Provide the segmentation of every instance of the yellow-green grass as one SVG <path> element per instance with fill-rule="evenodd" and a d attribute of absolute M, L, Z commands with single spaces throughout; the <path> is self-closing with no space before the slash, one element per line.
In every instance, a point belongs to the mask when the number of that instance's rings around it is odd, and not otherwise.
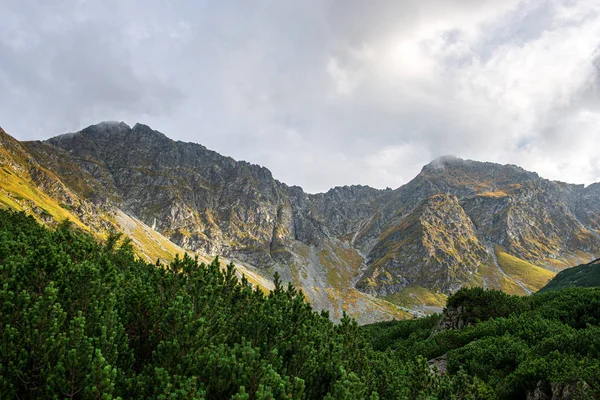
<path fill-rule="evenodd" d="M 116 217 L 113 221 L 125 235 L 131 239 L 139 254 L 149 262 L 155 262 L 157 259 L 168 262 L 172 260 L 176 254 L 183 255 L 186 251 L 172 242 L 171 241 L 142 222 L 128 215 L 121 211 L 117 211 Z"/>
<path fill-rule="evenodd" d="M 477 275 L 486 282 L 484 286 L 482 281 L 480 285 L 488 288 L 486 289 L 493 289 L 500 290 L 508 294 L 524 296 L 528 294 L 522 287 L 512 280 L 502 274 L 496 265 L 492 264 L 483 264 L 479 267 Z"/>
<path fill-rule="evenodd" d="M 17 174 L 16 171 L 8 171 L 0 167 L 0 202 L 7 207 L 20 211 L 24 211 L 28 209 L 30 203 L 42 209 L 56 221 L 69 220 L 73 222 L 80 228 L 89 231 L 89 228 L 68 210 L 60 206 L 58 202 L 37 188 L 33 182 Z M 35 213 L 34 217 L 39 218 Z"/>
<path fill-rule="evenodd" d="M 498 191 L 488 191 L 480 193 L 479 193 L 476 195 L 482 197 L 495 198 L 501 198 L 508 197 L 508 194 L 505 192 L 501 190 L 496 190 Z"/>
<path fill-rule="evenodd" d="M 38 215 L 31 212 L 31 207 L 38 207 L 43 210 L 57 222 L 65 220 L 71 221 L 79 228 L 85 231 L 91 232 L 89 227 L 80 221 L 78 217 L 73 214 L 67 209 L 61 206 L 59 202 L 37 188 L 34 183 L 18 175 L 16 170 L 9 174 L 4 169 L 0 169 L 0 206 L 20 211 L 29 211 L 36 219 L 40 219 Z M 152 263 L 158 259 L 170 261 L 177 253 L 181 254 L 185 251 L 149 228 L 145 229 L 140 222 L 131 218 L 126 225 L 118 217 L 115 225 L 119 226 L 127 236 L 131 238 L 138 254 Z M 106 237 L 106 232 L 92 232 L 96 236 L 102 239 Z"/>
<path fill-rule="evenodd" d="M 413 314 L 398 308 L 396 305 L 384 299 L 376 298 L 371 298 L 373 308 L 377 309 L 383 312 L 387 312 L 389 316 L 390 314 L 395 319 L 412 319 L 414 318 Z"/>
<path fill-rule="evenodd" d="M 494 248 L 498 262 L 507 275 L 514 279 L 519 281 L 532 291 L 537 291 L 546 285 L 556 274 L 555 273 L 528 262 L 505 252 L 501 246 L 496 246 Z"/>
<path fill-rule="evenodd" d="M 528 294 L 522 287 L 513 280 L 510 279 L 505 276 L 500 276 L 500 289 L 506 293 L 512 295 L 518 295 L 523 296 Z"/>
<path fill-rule="evenodd" d="M 133 242 L 141 256 L 152 262 L 158 259 L 168 262 L 172 260 L 176 254 L 182 255 L 188 251 L 180 247 L 162 235 L 140 221 L 122 212 L 118 212 L 116 222 L 120 228 Z M 244 275 L 250 284 L 258 288 L 267 294 L 274 288 L 273 284 L 269 279 L 265 278 L 241 264 L 234 262 L 239 278 Z M 206 263 L 212 262 L 212 257 L 199 256 L 199 261 Z M 221 257 L 221 267 L 224 268 L 229 264 L 230 260 Z"/>
<path fill-rule="evenodd" d="M 262 276 L 241 265 L 234 263 L 237 271 L 241 278 L 242 274 L 246 279 L 252 286 L 260 289 L 264 293 L 268 295 L 274 288 L 273 282 Z"/>
<path fill-rule="evenodd" d="M 545 259 L 543 260 L 542 261 L 543 265 L 552 269 L 562 270 L 568 268 L 572 266 L 568 261 L 561 259 Z"/>
<path fill-rule="evenodd" d="M 106 232 L 94 232 L 66 208 L 62 207 L 59 202 L 42 191 L 27 177 L 23 177 L 20 172 L 3 165 L 0 169 L 0 207 L 29 212 L 37 219 L 43 222 L 36 213 L 31 213 L 31 207 L 35 206 L 43 210 L 56 221 L 70 220 L 79 228 L 92 233 L 102 239 L 106 238 Z M 169 262 L 178 254 L 183 255 L 186 251 L 142 222 L 119 211 L 115 217 L 105 215 L 104 217 L 109 220 L 115 225 L 128 237 L 132 240 L 136 253 L 141 257 L 150 262 L 154 262 L 158 259 L 164 262 Z M 236 265 L 239 274 L 243 274 L 251 284 L 268 293 L 272 288 L 272 283 L 254 272 L 241 265 Z M 200 261 L 210 262 L 209 258 Z"/>
<path fill-rule="evenodd" d="M 405 287 L 398 292 L 385 297 L 386 300 L 392 303 L 409 308 L 423 306 L 437 307 L 441 308 L 445 307 L 447 298 L 448 296 L 442 293 L 437 293 L 428 288 L 417 286 L 412 286 L 410 287 Z"/>
<path fill-rule="evenodd" d="M 548 258 L 541 261 L 541 264 L 549 269 L 556 270 L 561 270 L 582 264 L 587 263 L 600 257 L 600 253 L 588 253 L 581 251 L 577 250 L 560 258 Z"/>
<path fill-rule="evenodd" d="M 379 319 L 412 319 L 413 315 L 407 311 L 403 310 L 396 305 L 384 299 L 370 296 L 355 289 L 341 290 L 333 288 L 320 288 L 324 290 L 330 302 L 333 306 L 333 317 L 337 319 L 341 318 L 342 310 L 346 312 L 349 316 L 356 318 L 366 314 L 376 314 L 387 317 Z"/>

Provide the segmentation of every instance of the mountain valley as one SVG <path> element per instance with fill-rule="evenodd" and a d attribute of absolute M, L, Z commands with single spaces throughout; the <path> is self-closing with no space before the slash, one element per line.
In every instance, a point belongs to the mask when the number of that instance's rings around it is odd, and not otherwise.
<path fill-rule="evenodd" d="M 54 137 L 45 141 L 19 142 L 0 129 L 0 206 L 22 210 L 51 225 L 66 219 L 102 238 L 113 231 L 124 232 L 132 241 L 141 256 L 152 262 L 187 252 L 206 260 L 218 255 L 233 262 L 252 284 L 269 290 L 274 272 L 301 289 L 315 309 L 328 309 L 333 319 L 341 319 L 343 310 L 362 323 L 391 319 L 401 319 L 441 310 L 447 297 L 462 287 L 498 288 L 510 294 L 526 295 L 541 289 L 560 270 L 598 258 L 600 251 L 600 184 L 584 186 L 546 180 L 519 167 L 445 157 L 430 162 L 413 180 L 394 190 L 380 190 L 364 186 L 336 187 L 325 193 L 310 194 L 276 180 L 267 168 L 223 156 L 195 143 L 177 142 L 143 124 L 101 123 L 77 132 Z"/>

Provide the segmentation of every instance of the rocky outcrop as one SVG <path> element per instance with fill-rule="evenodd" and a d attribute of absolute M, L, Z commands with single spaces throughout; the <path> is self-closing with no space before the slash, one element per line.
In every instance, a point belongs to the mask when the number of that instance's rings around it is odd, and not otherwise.
<path fill-rule="evenodd" d="M 461 329 L 468 324 L 468 315 L 464 306 L 459 306 L 457 307 L 449 307 L 444 310 L 442 317 L 435 328 L 433 330 L 431 336 L 445 331 Z"/>
<path fill-rule="evenodd" d="M 420 213 L 423 202 L 439 194 L 456 196 L 461 209 L 453 208 L 451 214 L 459 216 L 465 214 L 472 225 L 472 229 L 459 229 L 455 235 L 447 233 L 442 234 L 444 246 L 437 246 L 438 254 L 446 248 L 454 249 L 449 253 L 457 255 L 456 259 L 466 257 L 478 261 L 460 263 L 469 274 L 462 274 L 456 281 L 467 284 L 474 265 L 487 265 L 486 256 L 481 256 L 480 246 L 470 245 L 456 247 L 455 243 L 466 244 L 472 234 L 492 258 L 494 245 L 500 245 L 510 254 L 528 262 L 553 269 L 571 266 L 593 259 L 600 251 L 600 235 L 595 224 L 600 206 L 600 185 L 583 186 L 545 180 L 536 174 L 515 166 L 467 161 L 451 157 L 443 157 L 427 165 L 415 179 L 391 193 L 368 226 L 358 233 L 357 247 L 369 255 L 368 262 L 371 268 L 361 282 L 361 288 L 370 292 L 388 294 L 410 284 L 420 284 L 449 293 L 457 288 L 449 278 L 446 285 L 431 285 L 431 281 L 420 279 L 408 281 L 400 268 L 382 270 L 381 264 L 398 263 L 398 258 L 392 258 L 389 251 L 380 251 L 390 247 L 389 233 L 394 232 L 393 240 L 405 240 L 411 235 L 399 231 L 413 231 L 415 215 Z M 416 238 L 411 245 L 401 251 L 411 265 L 423 265 L 426 261 L 419 261 L 415 255 L 428 254 Z M 442 232 L 456 231 L 451 225 L 439 224 Z M 438 262 L 437 276 L 444 271 L 444 262 Z M 380 279 L 366 280 L 375 276 Z"/>
<path fill-rule="evenodd" d="M 286 242 L 296 240 L 317 246 L 324 238 L 353 234 L 362 219 L 370 215 L 374 210 L 373 201 L 383 191 L 361 186 L 333 189 L 325 194 L 307 195 L 300 188 L 288 186 L 274 179 L 266 168 L 222 156 L 200 145 L 173 141 L 146 126 L 137 123 L 132 129 L 122 123 L 106 123 L 90 127 L 78 133 L 59 136 L 43 144 L 34 143 L 30 146 L 39 152 L 41 146 L 46 145 L 44 154 L 51 154 L 56 147 L 69 153 L 70 158 L 91 176 L 102 192 L 119 207 L 135 215 L 183 247 L 209 255 L 221 254 L 238 257 L 260 266 L 272 266 L 287 249 Z"/>
<path fill-rule="evenodd" d="M 567 383 L 561 382 L 545 383 L 540 380 L 534 390 L 527 392 L 527 400 L 564 400 L 593 398 L 591 389 L 586 382 L 575 382 Z"/>
<path fill-rule="evenodd" d="M 390 222 L 365 235 L 377 235 L 406 216 L 425 199 L 439 193 L 455 194 L 475 225 L 478 237 L 484 242 L 499 244 L 506 248 L 511 254 L 531 262 L 538 262 L 548 258 L 557 258 L 578 251 L 594 253 L 600 250 L 600 242 L 593 223 L 600 207 L 600 186 L 592 185 L 585 189 L 582 185 L 573 185 L 546 180 L 533 173 L 512 165 L 503 165 L 484 163 L 444 157 L 427 165 L 413 181 L 395 191 L 393 196 L 383 208 L 383 219 Z"/>
<path fill-rule="evenodd" d="M 29 149 L 0 129 L 0 164 L 4 176 L 0 179 L 3 195 L 11 199 L 11 203 L 19 209 L 30 212 L 35 215 L 40 221 L 49 224 L 57 224 L 62 219 L 72 216 L 94 231 L 105 233 L 116 229 L 114 225 L 105 218 L 103 212 L 63 182 L 52 170 L 45 167 Z M 79 171 L 79 166 L 73 165 L 71 167 Z"/>
<path fill-rule="evenodd" d="M 489 262 L 489 256 L 486 250 L 478 241 L 473 223 L 460 205 L 455 195 L 439 194 L 424 200 L 415 210 L 396 225 L 391 226 L 381 234 L 379 240 L 367 257 L 371 260 L 371 268 L 360 281 L 358 287 L 364 290 L 383 295 L 394 293 L 407 286 L 418 285 L 448 293 L 455 291 L 470 280 L 481 264 Z"/>
<path fill-rule="evenodd" d="M 434 374 L 443 375 L 447 374 L 448 370 L 447 367 L 447 354 L 445 354 L 441 356 L 427 361 L 430 369 L 430 372 Z"/>
<path fill-rule="evenodd" d="M 211 257 L 216 255 L 225 256 L 236 263 L 238 270 L 265 289 L 269 289 L 269 281 L 275 271 L 302 290 L 317 310 L 329 310 L 332 319 L 340 319 L 344 310 L 362 323 L 405 318 L 410 314 L 390 303 L 352 289 L 353 281 L 363 266 L 364 259 L 350 244 L 352 231 L 360 224 L 360 219 L 376 208 L 370 202 L 385 192 L 362 186 L 334 188 L 330 192 L 314 196 L 276 181 L 267 169 L 221 156 L 198 145 L 173 141 L 143 125 L 131 127 L 121 123 L 104 123 L 90 127 L 79 133 L 63 135 L 48 141 L 20 143 L 2 132 L 3 145 L 0 149 L 0 207 L 12 207 L 32 213 L 42 222 L 55 223 L 66 218 L 74 221 L 81 227 L 102 236 L 112 231 L 123 232 L 132 239 L 140 255 L 151 261 L 168 259 L 183 251 L 191 251 Z M 339 211 L 335 202 L 346 203 Z M 21 198 L 21 188 L 29 194 Z"/>

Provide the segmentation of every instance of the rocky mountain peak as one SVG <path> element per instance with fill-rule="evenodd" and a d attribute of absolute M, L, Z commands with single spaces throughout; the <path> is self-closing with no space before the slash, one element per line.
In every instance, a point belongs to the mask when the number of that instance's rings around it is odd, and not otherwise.
<path fill-rule="evenodd" d="M 378 189 L 373 188 L 369 186 L 361 185 L 353 185 L 349 186 L 338 186 L 331 189 L 326 192 L 327 193 L 312 195 L 315 196 L 323 196 L 330 199 L 336 199 L 342 201 L 363 199 L 366 198 L 370 198 L 382 195 L 385 191 Z"/>
<path fill-rule="evenodd" d="M 148 126 L 140 123 L 136 123 L 131 130 L 131 134 L 133 134 L 155 138 L 168 139 L 166 135 L 165 135 L 161 132 L 154 130 Z"/>
<path fill-rule="evenodd" d="M 369 254 L 372 266 L 359 283 L 361 288 L 374 294 L 385 295 L 397 292 L 408 286 L 421 285 L 448 293 L 457 289 L 464 283 L 469 281 L 480 265 L 488 261 L 489 256 L 477 238 L 475 226 L 460 204 L 456 195 L 440 193 L 425 199 L 408 215 L 397 223 L 389 224 L 381 234 L 377 243 Z"/>
<path fill-rule="evenodd" d="M 47 142 L 64 147 L 75 147 L 72 141 L 85 141 L 103 143 L 107 141 L 131 140 L 133 139 L 138 140 L 142 139 L 153 140 L 161 140 L 168 139 L 164 134 L 158 131 L 154 130 L 148 126 L 137 122 L 132 128 L 124 122 L 112 121 L 105 121 L 97 124 L 91 125 L 77 132 L 60 135 L 47 140 Z"/>
<path fill-rule="evenodd" d="M 428 176 L 434 176 L 445 177 L 449 175 L 462 176 L 468 179 L 486 178 L 494 180 L 500 178 L 510 177 L 516 179 L 524 180 L 539 179 L 539 174 L 527 171 L 520 167 L 515 165 L 509 164 L 504 165 L 495 163 L 461 159 L 453 156 L 441 156 L 423 167 L 421 174 Z"/>
<path fill-rule="evenodd" d="M 439 157 L 438 157 L 423 167 L 423 170 L 433 169 L 434 170 L 442 170 L 449 166 L 459 164 L 466 161 L 453 155 L 444 155 Z"/>
<path fill-rule="evenodd" d="M 382 190 L 360 185 L 335 187 L 324 193 L 310 194 L 295 186 L 288 186 L 276 180 L 267 168 L 223 156 L 198 144 L 175 141 L 139 122 L 132 127 L 122 122 L 104 122 L 86 128 L 80 132 L 56 137 L 43 142 L 22 143 L 25 153 L 29 152 L 44 169 L 53 172 L 67 188 L 84 200 L 103 207 L 110 213 L 132 216 L 182 248 L 202 254 L 227 256 L 254 266 L 257 274 L 270 277 L 275 270 L 302 287 L 314 302 L 328 303 L 327 291 L 318 288 L 334 288 L 338 293 L 355 288 L 380 296 L 393 295 L 412 287 L 448 294 L 465 285 L 485 285 L 496 288 L 517 288 L 513 293 L 522 293 L 517 282 L 507 283 L 511 271 L 505 273 L 495 263 L 495 249 L 532 267 L 563 268 L 600 255 L 600 185 L 581 186 L 549 181 L 514 165 L 503 165 L 444 156 L 432 161 L 411 181 L 396 190 Z"/>

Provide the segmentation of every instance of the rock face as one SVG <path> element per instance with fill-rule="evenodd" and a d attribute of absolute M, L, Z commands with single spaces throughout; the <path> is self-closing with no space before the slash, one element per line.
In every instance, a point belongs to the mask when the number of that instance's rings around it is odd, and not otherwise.
<path fill-rule="evenodd" d="M 395 191 L 394 197 L 386 206 L 385 214 L 404 214 L 415 208 L 424 199 L 439 193 L 448 193 L 456 195 L 465 211 L 472 220 L 482 241 L 503 245 L 512 254 L 529 261 L 540 261 L 550 257 L 560 257 L 565 253 L 580 250 L 591 252 L 597 251 L 599 242 L 594 223 L 600 204 L 597 199 L 600 192 L 598 185 L 590 185 L 587 189 L 580 185 L 573 185 L 545 180 L 516 166 L 468 161 L 452 158 L 443 158 L 434 161 L 423 168 L 422 172 L 412 181 Z"/>
<path fill-rule="evenodd" d="M 139 124 L 130 129 L 125 123 L 113 124 L 104 123 L 90 127 L 78 133 L 59 136 L 43 143 L 47 154 L 51 154 L 56 147 L 69 153 L 70 158 L 94 179 L 95 194 L 101 193 L 117 206 L 139 218 L 183 247 L 206 254 L 235 256 L 262 267 L 272 266 L 283 257 L 280 253 L 288 250 L 287 241 L 295 240 L 316 246 L 325 238 L 343 236 L 354 232 L 361 220 L 373 212 L 373 200 L 382 195 L 378 190 L 360 186 L 333 189 L 327 193 L 313 196 L 305 194 L 300 188 L 288 186 L 274 179 L 268 169 L 222 156 L 197 144 L 172 141 L 161 133 Z M 30 145 L 40 150 L 40 143 Z"/>
<path fill-rule="evenodd" d="M 417 286 L 448 294 L 465 285 L 503 288 L 500 281 L 513 279 L 512 271 L 499 265 L 492 250 L 496 244 L 515 257 L 554 270 L 590 261 L 600 252 L 600 184 L 584 186 L 549 181 L 515 166 L 467 161 L 451 157 L 440 158 L 425 166 L 417 177 L 397 190 L 379 190 L 363 186 L 339 187 L 322 194 L 308 194 L 298 187 L 291 187 L 276 180 L 266 168 L 222 156 L 197 144 L 174 141 L 145 125 L 137 124 L 131 128 L 123 123 L 101 123 L 75 133 L 58 136 L 43 142 L 23 142 L 25 153 L 44 171 L 50 171 L 65 189 L 86 204 L 106 210 L 118 210 L 137 219 L 182 248 L 209 256 L 222 255 L 246 264 L 258 274 L 268 277 L 275 271 L 301 287 L 313 303 L 335 311 L 330 305 L 341 298 L 339 308 L 356 307 L 357 314 L 371 312 L 361 301 L 394 294 L 406 287 Z"/>
<path fill-rule="evenodd" d="M 353 289 L 353 280 L 364 265 L 364 258 L 344 240 L 338 239 L 335 235 L 351 232 L 363 216 L 372 211 L 371 199 L 380 196 L 380 190 L 359 186 L 332 189 L 329 193 L 312 196 L 274 180 L 267 169 L 221 156 L 198 145 L 173 141 L 143 125 L 130 127 L 122 123 L 101 123 L 74 134 L 68 134 L 43 142 L 20 143 L 2 131 L 0 137 L 0 207 L 16 208 L 36 215 L 39 220 L 52 224 L 67 218 L 83 228 L 102 236 L 111 231 L 121 231 L 131 238 L 142 256 L 152 261 L 169 259 L 179 252 L 190 251 L 207 256 L 227 256 L 252 283 L 269 290 L 274 271 L 301 288 L 316 309 L 329 310 L 333 319 L 340 319 L 343 310 L 363 323 L 410 316 L 408 312 L 388 302 Z M 335 208 L 338 203 L 347 205 L 342 209 Z"/>
<path fill-rule="evenodd" d="M 466 310 L 464 306 L 460 306 L 456 307 L 447 307 L 444 311 L 438 325 L 434 328 L 432 332 L 432 336 L 438 333 L 450 330 L 457 330 L 462 328 L 467 325 L 468 321 L 468 316 Z"/>
<path fill-rule="evenodd" d="M 358 287 L 382 295 L 394 293 L 407 286 L 418 285 L 448 293 L 458 290 L 463 284 L 469 282 L 482 264 L 490 262 L 490 257 L 485 248 L 480 244 L 475 232 L 475 227 L 469 217 L 460 205 L 457 197 L 453 195 L 437 194 L 424 200 L 407 216 L 396 225 L 391 225 L 379 236 L 379 240 L 369 254 L 369 259 L 373 260 L 371 269 L 359 283 Z"/>
<path fill-rule="evenodd" d="M 573 185 L 545 180 L 516 166 L 468 161 L 446 156 L 427 165 L 415 179 L 394 191 L 377 215 L 377 221 L 360 233 L 357 243 L 368 250 L 370 268 L 361 282 L 363 289 L 387 293 L 389 289 L 398 290 L 404 285 L 421 285 L 448 293 L 462 284 L 469 284 L 469 276 L 483 266 L 491 266 L 493 274 L 507 275 L 497 263 L 492 250 L 494 245 L 500 245 L 510 254 L 523 260 L 555 270 L 593 259 L 600 249 L 600 243 L 597 226 L 599 185 Z M 440 195 L 455 196 L 456 201 L 444 201 L 438 218 L 432 218 L 432 210 L 426 204 Z M 429 271 L 428 278 L 408 279 L 412 269 Z M 440 240 L 426 241 L 423 233 L 425 227 L 431 227 L 429 236 Z M 431 264 L 437 265 L 435 279 L 431 279 Z M 397 252 L 387 252 L 400 242 L 404 243 Z M 434 243 L 435 252 L 427 249 L 427 243 Z"/>
<path fill-rule="evenodd" d="M 548 384 L 540 381 L 535 389 L 527 392 L 527 400 L 569 400 L 579 398 L 593 398 L 589 385 L 584 381 L 567 383 L 561 382 L 555 382 Z"/>
<path fill-rule="evenodd" d="M 430 360 L 428 362 L 431 373 L 437 374 L 439 375 L 443 375 L 447 374 L 447 354 L 445 354 L 441 356 Z"/>

